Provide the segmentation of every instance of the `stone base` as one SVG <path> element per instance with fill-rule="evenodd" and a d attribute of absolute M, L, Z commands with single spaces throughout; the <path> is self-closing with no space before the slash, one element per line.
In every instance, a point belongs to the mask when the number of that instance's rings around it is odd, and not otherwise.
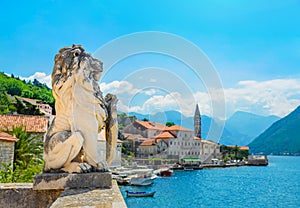
<path fill-rule="evenodd" d="M 90 189 L 99 188 L 103 189 L 107 188 L 111 188 L 112 186 L 112 177 L 110 172 L 94 172 L 92 173 L 82 173 L 78 174 L 60 173 L 45 173 L 37 175 L 34 178 L 33 190 L 50 190 L 57 189 L 55 190 L 73 189 L 92 188 Z"/>
<path fill-rule="evenodd" d="M 59 197 L 51 206 L 51 208 L 66 208 L 64 207 L 81 208 L 85 207 L 94 208 L 125 208 L 127 207 L 125 202 L 120 191 L 116 181 L 113 181 L 111 189 L 69 189 L 64 191 Z"/>

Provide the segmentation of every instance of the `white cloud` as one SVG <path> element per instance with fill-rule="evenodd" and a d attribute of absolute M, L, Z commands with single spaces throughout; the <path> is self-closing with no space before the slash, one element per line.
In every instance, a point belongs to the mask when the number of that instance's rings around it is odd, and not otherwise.
<path fill-rule="evenodd" d="M 300 100 L 292 97 L 300 96 L 300 79 L 276 79 L 260 82 L 251 80 L 243 81 L 239 82 L 237 88 L 233 88 L 225 89 L 225 94 L 227 107 L 229 111 L 238 110 L 244 110 L 252 112 L 258 114 L 284 116 L 288 114 L 300 104 Z"/>
<path fill-rule="evenodd" d="M 21 80 L 30 81 L 28 80 L 33 81 L 35 79 L 36 79 L 40 82 L 47 85 L 50 89 L 52 85 L 51 82 L 51 75 L 46 75 L 46 73 L 42 72 L 36 72 L 35 74 L 30 76 L 26 78 L 27 77 L 20 77 Z"/>
<path fill-rule="evenodd" d="M 110 92 L 118 95 L 119 94 L 126 93 L 131 94 L 135 94 L 139 92 L 141 90 L 133 88 L 133 85 L 130 83 L 126 81 L 114 81 L 110 83 L 101 83 L 100 85 L 100 89 L 104 92 Z"/>
<path fill-rule="evenodd" d="M 229 116 L 238 110 L 251 112 L 256 114 L 265 115 L 276 115 L 282 117 L 286 115 L 296 108 L 300 103 L 300 79 L 273 79 L 275 80 L 261 81 L 262 82 L 250 80 L 240 81 L 235 88 L 231 88 L 223 89 L 225 94 L 226 111 L 226 115 Z M 209 93 L 199 91 L 193 94 L 193 97 L 185 97 L 185 95 L 178 92 L 171 92 L 165 95 L 156 95 L 154 91 L 145 93 L 152 96 L 144 101 L 143 105 L 139 106 L 124 107 L 121 103 L 120 106 L 128 111 L 134 111 L 142 113 L 146 113 L 154 111 L 156 109 L 160 109 L 161 111 L 170 110 L 180 110 L 184 115 L 189 116 L 193 115 L 196 102 L 199 104 L 202 114 L 208 115 L 212 115 L 212 112 L 219 109 L 212 109 L 212 99 L 215 100 L 221 99 L 218 97 L 211 98 Z M 135 89 L 133 92 L 142 92 L 131 85 L 130 89 Z M 121 98 L 119 102 L 123 102 Z"/>

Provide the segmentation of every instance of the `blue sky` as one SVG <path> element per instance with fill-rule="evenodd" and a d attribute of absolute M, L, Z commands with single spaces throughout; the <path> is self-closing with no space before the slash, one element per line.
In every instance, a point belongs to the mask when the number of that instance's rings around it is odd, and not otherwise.
<path fill-rule="evenodd" d="M 226 115 L 230 116 L 234 111 L 242 110 L 259 114 L 284 116 L 300 104 L 300 2 L 291 0 L 281 1 L 260 1 L 256 0 L 246 1 L 174 1 L 169 0 L 163 1 L 81 1 L 77 0 L 69 1 L 9 1 L 3 0 L 1 4 L 0 21 L 1 28 L 0 37 L 0 71 L 26 78 L 37 78 L 48 83 L 52 69 L 54 56 L 60 48 L 74 43 L 81 44 L 88 51 L 93 53 L 106 44 L 117 38 L 138 32 L 149 31 L 156 31 L 176 35 L 194 44 L 203 51 L 215 67 L 224 88 L 226 108 Z M 120 98 L 119 106 L 121 110 L 135 110 L 143 113 L 175 109 L 180 110 L 190 116 L 194 110 L 190 107 L 199 102 L 202 113 L 210 115 L 212 111 L 212 99 L 206 87 L 205 80 L 197 80 L 185 65 L 169 57 L 155 54 L 140 54 L 120 61 L 112 68 L 106 69 L 104 64 L 104 70 L 112 70 L 101 81 L 103 89 L 109 91 L 113 89 Z M 153 70 L 159 68 L 170 72 L 180 78 L 183 85 L 187 86 L 188 93 L 177 91 L 175 86 L 166 90 L 166 85 L 141 85 L 146 82 L 131 78 L 127 80 L 128 75 L 145 68 L 152 68 Z M 174 80 L 168 80 L 169 75 L 159 82 L 166 82 L 168 86 L 174 85 Z M 129 90 L 131 93 L 120 91 L 119 87 Z M 183 96 L 187 94 L 192 94 L 190 98 Z M 185 100 L 190 105 L 182 105 Z M 158 82 L 152 77 L 152 83 Z M 125 102 L 126 98 L 130 100 Z"/>

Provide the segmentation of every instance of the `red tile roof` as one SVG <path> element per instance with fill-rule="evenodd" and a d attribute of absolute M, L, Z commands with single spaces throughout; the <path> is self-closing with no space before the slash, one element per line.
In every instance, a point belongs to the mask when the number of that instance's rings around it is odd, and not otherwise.
<path fill-rule="evenodd" d="M 142 138 L 143 136 L 139 134 L 134 134 L 126 133 L 122 133 L 125 138 L 129 140 L 137 139 L 138 138 Z"/>
<path fill-rule="evenodd" d="M 194 140 L 200 140 L 201 142 L 202 139 L 198 137 L 194 137 Z"/>
<path fill-rule="evenodd" d="M 174 125 L 169 127 L 168 127 L 164 130 L 171 131 L 193 131 L 191 130 L 178 125 Z"/>
<path fill-rule="evenodd" d="M 141 146 L 151 146 L 155 144 L 155 140 L 153 139 L 146 139 L 148 140 L 144 140 L 140 145 Z"/>
<path fill-rule="evenodd" d="M 159 130 L 163 130 L 167 127 L 163 124 L 162 124 L 154 122 L 145 121 L 135 120 L 135 122 L 141 125 L 147 129 Z"/>
<path fill-rule="evenodd" d="M 24 126 L 27 132 L 31 132 L 42 133 L 46 132 L 48 127 L 49 118 L 45 116 L 41 116 L 23 115 L 0 115 L 0 129 L 5 129 L 12 130 L 12 127 Z"/>
<path fill-rule="evenodd" d="M 168 131 L 165 131 L 161 133 L 154 138 L 156 139 L 163 139 L 176 138 L 173 134 Z"/>
<path fill-rule="evenodd" d="M 12 142 L 16 142 L 20 139 L 18 139 L 13 136 L 9 134 L 4 132 L 0 132 L 0 140 L 2 140 Z"/>

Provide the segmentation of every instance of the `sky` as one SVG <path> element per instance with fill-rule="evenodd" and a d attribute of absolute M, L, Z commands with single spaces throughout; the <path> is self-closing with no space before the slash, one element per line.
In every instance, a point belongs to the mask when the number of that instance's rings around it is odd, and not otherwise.
<path fill-rule="evenodd" d="M 270 115 L 285 116 L 300 104 L 300 2 L 295 0 L 276 1 L 266 0 L 224 1 L 220 0 L 200 1 L 196 0 L 184 1 L 169 0 L 161 1 L 120 1 L 83 0 L 63 1 L 54 0 L 28 1 L 11 1 L 1 0 L 0 17 L 0 71 L 17 76 L 27 80 L 35 78 L 51 87 L 51 74 L 55 55 L 60 48 L 74 44 L 80 44 L 89 52 L 104 62 L 104 73 L 99 83 L 104 93 L 111 92 L 119 97 L 118 109 L 125 112 L 134 111 L 145 114 L 173 110 L 181 111 L 186 117 L 194 114 L 196 102 L 200 107 L 201 113 L 218 118 L 227 118 L 237 111 L 245 111 L 266 116 Z"/>

